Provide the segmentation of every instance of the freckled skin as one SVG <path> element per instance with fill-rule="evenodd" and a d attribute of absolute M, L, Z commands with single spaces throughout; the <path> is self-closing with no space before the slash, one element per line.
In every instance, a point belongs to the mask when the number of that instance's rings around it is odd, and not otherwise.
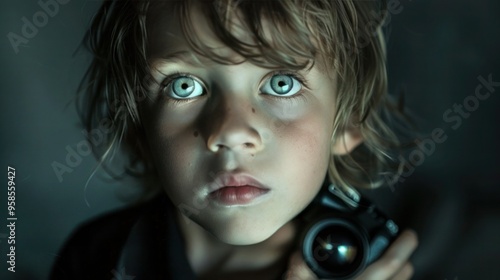
<path fill-rule="evenodd" d="M 174 204 L 183 210 L 186 216 L 224 243 L 237 245 L 256 244 L 269 238 L 305 208 L 318 192 L 327 170 L 330 153 L 330 144 L 335 104 L 335 82 L 316 66 L 302 73 L 308 83 L 310 90 L 302 86 L 302 97 L 294 100 L 280 100 L 261 94 L 259 90 L 273 71 L 247 62 L 231 65 L 218 64 L 200 56 L 201 66 L 179 60 L 162 63 L 160 57 L 181 50 L 190 51 L 176 17 L 162 17 L 151 28 L 151 38 L 152 60 L 157 69 L 154 75 L 160 83 L 166 77 L 177 72 L 188 73 L 204 83 L 208 93 L 181 104 L 175 104 L 161 94 L 141 104 L 141 112 L 150 149 L 163 188 Z M 204 190 L 220 172 L 246 172 L 271 189 L 265 199 L 254 205 L 231 207 L 221 207 L 212 202 Z M 218 48 L 220 52 L 232 56 L 238 55 L 218 41 L 203 17 L 199 15 L 193 22 L 197 32 L 207 44 Z"/>

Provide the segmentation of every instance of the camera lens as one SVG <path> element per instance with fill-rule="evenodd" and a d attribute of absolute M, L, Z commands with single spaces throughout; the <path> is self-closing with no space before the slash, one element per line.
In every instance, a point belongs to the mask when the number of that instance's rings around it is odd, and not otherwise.
<path fill-rule="evenodd" d="M 355 228 L 352 224 L 341 220 L 332 220 L 326 219 L 317 223 L 309 230 L 307 235 L 304 239 L 303 248 L 304 257 L 306 261 L 315 272 L 325 278 L 338 278 L 351 277 L 363 267 L 368 244 L 361 232 Z"/>
<path fill-rule="evenodd" d="M 333 226 L 322 229 L 317 235 L 313 242 L 313 253 L 315 258 L 321 266 L 330 268 L 335 271 L 349 269 L 355 263 L 361 246 L 358 241 L 352 233 L 344 227 L 334 226 Z"/>

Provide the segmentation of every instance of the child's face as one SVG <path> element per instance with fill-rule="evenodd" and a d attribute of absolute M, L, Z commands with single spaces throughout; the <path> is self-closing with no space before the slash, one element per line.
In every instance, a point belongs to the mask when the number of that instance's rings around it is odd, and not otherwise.
<path fill-rule="evenodd" d="M 141 110 L 145 131 L 156 168 L 164 189 L 174 204 L 186 212 L 191 219 L 224 242 L 231 244 L 253 244 L 265 240 L 304 209 L 316 195 L 325 177 L 328 166 L 335 104 L 335 81 L 317 67 L 297 72 L 289 71 L 276 71 L 254 65 L 249 62 L 226 65 L 216 63 L 204 57 L 198 56 L 199 62 L 193 59 L 194 54 L 183 36 L 178 18 L 163 10 L 165 15 L 149 26 L 149 37 L 152 54 L 150 58 L 157 71 L 153 75 L 157 81 L 163 83 L 163 89 L 157 86 L 151 91 L 159 93 L 150 100 L 141 104 Z M 192 15 L 195 29 L 205 44 L 217 48 L 218 52 L 232 58 L 239 58 L 236 53 L 219 41 L 200 12 L 195 9 Z M 249 40 L 246 31 L 235 26 L 235 33 L 243 40 Z M 252 186 L 220 189 L 226 186 L 236 186 L 240 184 Z M 172 57 L 173 53 L 181 56 L 177 58 Z M 299 79 L 306 81 L 308 85 L 301 83 Z"/>

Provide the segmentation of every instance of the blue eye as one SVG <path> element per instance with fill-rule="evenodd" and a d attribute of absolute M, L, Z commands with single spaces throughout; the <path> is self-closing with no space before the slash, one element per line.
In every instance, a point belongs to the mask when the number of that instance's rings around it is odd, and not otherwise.
<path fill-rule="evenodd" d="M 273 95 L 286 97 L 295 95 L 300 91 L 302 87 L 300 82 L 297 79 L 290 75 L 284 74 L 275 74 L 271 78 L 267 80 L 261 89 L 262 92 Z"/>
<path fill-rule="evenodd" d="M 175 99 L 186 99 L 193 98 L 198 96 L 203 95 L 204 91 L 202 84 L 195 79 L 187 76 L 180 76 L 175 78 L 169 83 L 165 89 L 167 94 L 171 97 Z"/>

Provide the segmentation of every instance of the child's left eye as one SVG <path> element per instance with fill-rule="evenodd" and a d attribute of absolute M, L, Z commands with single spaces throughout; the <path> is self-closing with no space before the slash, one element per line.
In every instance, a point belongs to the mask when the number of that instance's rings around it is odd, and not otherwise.
<path fill-rule="evenodd" d="M 265 83 L 261 88 L 261 92 L 272 95 L 282 97 L 289 97 L 299 93 L 302 87 L 301 82 L 296 79 L 293 75 L 289 74 L 275 74 L 265 82 Z"/>

